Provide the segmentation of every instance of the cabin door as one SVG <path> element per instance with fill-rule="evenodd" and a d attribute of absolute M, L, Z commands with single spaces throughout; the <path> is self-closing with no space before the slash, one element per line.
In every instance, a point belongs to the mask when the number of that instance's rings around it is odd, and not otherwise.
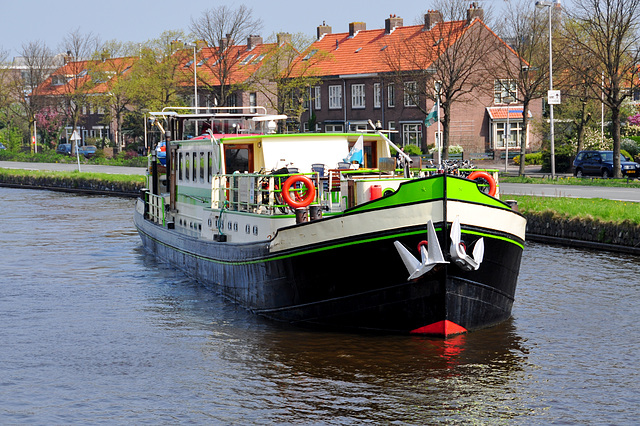
<path fill-rule="evenodd" d="M 254 164 L 253 145 L 249 144 L 238 144 L 226 145 L 225 143 L 224 148 L 225 174 L 231 174 L 235 172 L 243 172 L 254 173 Z"/>

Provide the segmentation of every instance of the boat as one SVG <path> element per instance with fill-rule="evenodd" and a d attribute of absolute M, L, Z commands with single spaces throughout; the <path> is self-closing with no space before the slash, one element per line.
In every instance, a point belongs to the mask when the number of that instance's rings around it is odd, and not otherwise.
<path fill-rule="evenodd" d="M 150 116 L 166 136 L 166 164 L 159 163 L 156 149 L 150 154 L 148 184 L 135 204 L 134 222 L 145 249 L 233 302 L 263 317 L 292 324 L 331 330 L 450 336 L 494 325 L 510 318 L 524 244 L 526 221 L 514 202 L 501 201 L 497 171 L 422 164 L 421 159 L 408 157 L 390 139 L 391 134 L 370 121 L 371 129 L 358 133 L 275 133 L 282 116 L 267 114 L 265 109 L 236 107 L 199 111 L 167 108 Z M 391 148 L 404 160 L 404 167 L 398 167 Z"/>

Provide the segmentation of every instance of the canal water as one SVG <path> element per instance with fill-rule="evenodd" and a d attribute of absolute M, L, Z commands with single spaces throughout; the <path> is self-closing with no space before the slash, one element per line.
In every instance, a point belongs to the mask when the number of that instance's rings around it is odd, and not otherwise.
<path fill-rule="evenodd" d="M 265 321 L 231 304 L 144 253 L 132 223 L 133 200 L 0 188 L 0 424 L 331 424 L 336 425 L 383 424 L 637 424 L 640 413 L 640 261 L 639 257 L 527 243 L 512 318 L 496 327 L 447 340 L 418 337 L 358 335 L 301 330 Z"/>

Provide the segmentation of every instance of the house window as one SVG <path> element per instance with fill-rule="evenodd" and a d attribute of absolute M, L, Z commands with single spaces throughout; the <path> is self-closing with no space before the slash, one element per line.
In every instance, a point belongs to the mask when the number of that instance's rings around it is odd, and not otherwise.
<path fill-rule="evenodd" d="M 402 124 L 403 146 L 410 145 L 415 145 L 419 147 L 421 146 L 422 138 L 422 125 L 415 123 Z"/>
<path fill-rule="evenodd" d="M 517 121 L 513 121 L 508 124 L 510 129 L 508 137 L 508 145 L 509 149 L 513 149 L 520 148 L 521 144 L 522 136 L 522 122 Z M 505 130 L 507 127 L 505 122 L 495 122 L 495 131 L 494 135 L 495 145 L 491 148 L 501 149 L 505 149 Z"/>
<path fill-rule="evenodd" d="M 510 96 L 511 97 L 517 98 L 517 84 L 516 80 L 510 79 L 495 79 L 494 82 L 494 104 L 505 104 L 505 98 Z"/>
<path fill-rule="evenodd" d="M 397 142 L 397 133 L 393 132 L 396 130 L 396 125 L 395 121 L 389 121 L 387 126 L 387 130 L 391 131 L 390 132 L 388 135 L 388 137 L 393 143 Z"/>
<path fill-rule="evenodd" d="M 314 86 L 314 109 L 317 110 L 321 110 L 321 87 L 319 86 Z"/>
<path fill-rule="evenodd" d="M 342 124 L 326 124 L 325 127 L 325 132 L 328 133 L 340 133 L 344 132 L 344 125 Z"/>
<path fill-rule="evenodd" d="M 365 108 L 365 84 L 351 84 L 352 106 L 353 109 L 361 109 Z"/>
<path fill-rule="evenodd" d="M 373 98 L 374 108 L 380 108 L 381 106 L 381 87 L 380 83 L 374 83 L 373 88 Z"/>
<path fill-rule="evenodd" d="M 329 109 L 338 109 L 342 108 L 342 86 L 337 85 L 329 86 Z"/>
<path fill-rule="evenodd" d="M 417 82 L 405 82 L 404 85 L 404 107 L 413 107 L 417 106 L 416 98 L 418 97 L 417 88 Z"/>
<path fill-rule="evenodd" d="M 387 106 L 391 108 L 396 106 L 395 105 L 395 87 L 394 83 L 390 83 L 387 87 Z"/>
<path fill-rule="evenodd" d="M 256 113 L 257 100 L 257 96 L 255 92 L 253 92 L 249 94 L 250 113 Z"/>

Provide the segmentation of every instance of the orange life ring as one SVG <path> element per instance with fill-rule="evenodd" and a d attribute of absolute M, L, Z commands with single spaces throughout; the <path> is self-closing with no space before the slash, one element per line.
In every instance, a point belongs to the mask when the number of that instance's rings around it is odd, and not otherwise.
<path fill-rule="evenodd" d="M 473 171 L 467 178 L 471 180 L 481 179 L 485 180 L 489 185 L 489 190 L 488 195 L 495 196 L 497 189 L 496 183 L 493 177 L 489 173 L 482 171 Z"/>
<path fill-rule="evenodd" d="M 282 187 L 282 195 L 285 202 L 292 208 L 300 208 L 307 207 L 315 198 L 316 193 L 314 184 L 309 178 L 303 175 L 296 175 L 286 179 Z M 306 191 L 303 196 L 296 196 L 294 201 L 289 191 L 292 185 L 299 182 L 302 183 L 306 186 Z"/>

